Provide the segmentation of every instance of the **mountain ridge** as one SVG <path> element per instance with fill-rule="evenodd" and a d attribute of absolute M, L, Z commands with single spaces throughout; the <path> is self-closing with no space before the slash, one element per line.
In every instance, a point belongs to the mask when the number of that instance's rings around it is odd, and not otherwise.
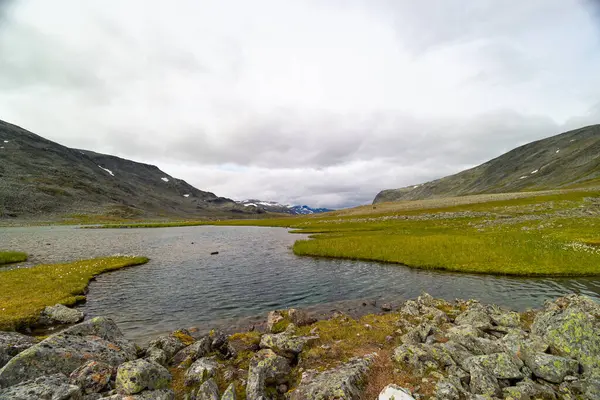
<path fill-rule="evenodd" d="M 373 201 L 373 204 L 392 201 L 412 200 L 469 195 L 542 190 L 566 188 L 576 185 L 590 184 L 597 182 L 600 186 L 600 125 L 591 125 L 525 144 L 477 166 L 458 173 L 428 182 L 397 189 L 389 189 L 379 192 Z"/>
<path fill-rule="evenodd" d="M 254 207 L 265 212 L 280 213 L 295 215 L 304 215 L 321 213 L 335 211 L 331 209 L 325 208 L 314 208 L 307 205 L 287 205 L 272 201 L 266 201 L 254 199 L 247 199 L 237 202 L 247 207 Z"/>
<path fill-rule="evenodd" d="M 92 151 L 70 148 L 49 140 L 18 126 L 0 120 L 0 218 L 30 218 L 76 214 L 104 215 L 127 218 L 138 217 L 223 217 L 256 215 L 259 211 L 246 209 L 230 199 L 218 196 L 213 193 L 197 189 L 183 180 L 171 176 L 154 165 L 146 164 Z"/>

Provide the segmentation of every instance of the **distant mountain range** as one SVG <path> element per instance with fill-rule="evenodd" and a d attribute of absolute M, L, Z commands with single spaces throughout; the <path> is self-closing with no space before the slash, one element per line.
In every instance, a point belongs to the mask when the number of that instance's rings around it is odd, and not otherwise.
<path fill-rule="evenodd" d="M 68 148 L 9 123 L 0 121 L 0 218 L 37 218 L 62 217 L 75 214 L 112 216 L 125 218 L 164 217 L 213 217 L 218 218 L 254 216 L 265 211 L 243 206 L 230 199 L 197 189 L 184 181 L 171 176 L 154 166 L 90 151 Z"/>
<path fill-rule="evenodd" d="M 406 200 L 411 200 L 479 194 L 543 190 L 587 186 L 600 186 L 600 125 L 594 125 L 564 133 L 521 146 L 481 165 L 450 176 L 422 184 L 396 189 L 384 190 L 377 195 L 372 203 Z"/>
<path fill-rule="evenodd" d="M 290 205 L 285 205 L 271 201 L 264 201 L 253 199 L 249 199 L 247 200 L 239 201 L 238 203 L 246 207 L 253 208 L 266 212 L 279 213 L 283 213 L 295 215 L 301 215 L 314 214 L 328 212 L 333 210 L 325 208 L 313 208 L 306 205 L 298 205 L 294 206 Z"/>

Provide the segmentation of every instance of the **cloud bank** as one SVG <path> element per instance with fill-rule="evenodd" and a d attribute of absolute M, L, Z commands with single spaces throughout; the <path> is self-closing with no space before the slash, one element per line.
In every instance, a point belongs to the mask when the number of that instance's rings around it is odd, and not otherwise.
<path fill-rule="evenodd" d="M 524 143 L 600 121 L 600 30 L 596 2 L 583 0 L 533 0 L 526 2 L 495 0 L 429 0 L 418 2 L 406 0 L 291 1 L 271 0 L 180 1 L 173 3 L 153 1 L 0 1 L 0 117 L 67 146 L 89 149 L 154 164 L 204 190 L 238 199 L 253 198 L 340 208 L 370 202 L 379 190 L 415 184 L 463 170 Z"/>

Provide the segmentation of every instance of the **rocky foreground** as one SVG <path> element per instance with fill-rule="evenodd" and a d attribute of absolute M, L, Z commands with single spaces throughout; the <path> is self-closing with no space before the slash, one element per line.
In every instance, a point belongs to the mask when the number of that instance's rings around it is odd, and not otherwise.
<path fill-rule="evenodd" d="M 586 297 L 571 295 L 546 304 L 543 310 L 522 314 L 472 301 L 445 302 L 424 294 L 417 299 L 405 302 L 393 312 L 358 321 L 341 314 L 317 323 L 297 309 L 269 313 L 267 333 L 249 332 L 227 336 L 215 330 L 202 337 L 192 330 L 180 330 L 152 341 L 147 348 L 141 348 L 125 338 L 112 320 L 100 317 L 87 320 L 42 340 L 13 332 L 0 332 L 0 399 L 135 399 L 156 400 L 180 398 L 201 400 L 238 399 L 372 399 L 399 400 L 422 399 L 454 400 L 471 399 L 600 399 L 600 305 Z"/>

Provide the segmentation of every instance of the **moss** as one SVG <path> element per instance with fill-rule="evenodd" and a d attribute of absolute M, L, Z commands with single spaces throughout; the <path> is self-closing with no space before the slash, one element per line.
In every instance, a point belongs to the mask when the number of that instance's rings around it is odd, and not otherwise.
<path fill-rule="evenodd" d="M 2 311 L 0 315 L 0 330 L 12 330 L 24 328 L 36 320 L 44 307 L 58 304 L 72 305 L 81 300 L 89 281 L 96 275 L 126 267 L 146 263 L 148 259 L 143 257 L 118 256 L 79 261 L 65 264 L 40 265 L 33 267 L 0 271 L 0 304 L 2 304 Z"/>
<path fill-rule="evenodd" d="M 178 339 L 184 344 L 188 346 L 194 343 L 195 339 L 191 336 L 179 330 L 178 330 L 172 333 L 172 335 Z"/>
<path fill-rule="evenodd" d="M 0 251 L 0 265 L 13 263 L 22 262 L 26 261 L 28 258 L 27 254 L 23 252 L 9 251 Z"/>

